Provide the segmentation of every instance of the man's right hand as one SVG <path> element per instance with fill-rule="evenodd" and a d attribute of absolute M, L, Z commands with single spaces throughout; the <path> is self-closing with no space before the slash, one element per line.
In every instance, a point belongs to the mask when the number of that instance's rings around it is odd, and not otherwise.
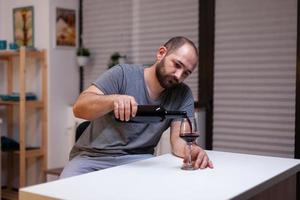
<path fill-rule="evenodd" d="M 133 96 L 116 94 L 109 95 L 105 95 L 100 89 L 93 85 L 91 85 L 84 91 L 80 95 L 76 101 L 73 107 L 73 112 L 76 117 L 92 121 L 112 111 L 113 111 L 116 118 L 122 121 L 128 121 L 130 118 L 135 116 L 137 111 L 137 104 L 135 99 Z"/>
<path fill-rule="evenodd" d="M 134 97 L 126 95 L 116 95 L 114 99 L 114 112 L 115 118 L 120 120 L 121 121 L 128 121 L 130 118 L 135 116 L 137 111 L 137 105 L 138 105 Z"/>

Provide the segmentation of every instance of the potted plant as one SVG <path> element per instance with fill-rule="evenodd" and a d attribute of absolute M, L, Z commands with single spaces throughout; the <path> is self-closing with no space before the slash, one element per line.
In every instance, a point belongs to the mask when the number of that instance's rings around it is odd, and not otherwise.
<path fill-rule="evenodd" d="M 79 66 L 83 66 L 87 65 L 87 64 L 89 61 L 90 57 L 90 53 L 89 49 L 83 47 L 79 47 L 77 50 L 77 61 Z"/>
<path fill-rule="evenodd" d="M 108 65 L 108 69 L 109 69 L 114 66 L 118 64 L 124 63 L 125 58 L 126 60 L 126 55 L 124 55 L 122 56 L 119 52 L 115 52 L 111 55 Z"/>

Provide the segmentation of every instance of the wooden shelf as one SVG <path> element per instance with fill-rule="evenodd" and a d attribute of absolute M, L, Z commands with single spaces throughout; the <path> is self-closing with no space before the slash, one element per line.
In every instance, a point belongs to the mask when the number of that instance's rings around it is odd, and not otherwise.
<path fill-rule="evenodd" d="M 14 166 L 13 161 L 7 168 L 9 175 L 12 170 L 15 167 L 19 169 L 19 182 L 18 187 L 24 187 L 28 183 L 26 159 L 40 157 L 40 173 L 42 180 L 40 181 L 45 181 L 45 177 L 43 173 L 47 168 L 47 117 L 47 55 L 46 50 L 38 51 L 22 47 L 17 51 L 0 51 L 0 60 L 5 64 L 0 66 L 6 67 L 6 94 L 10 94 L 13 92 L 18 92 L 20 95 L 20 101 L 6 101 L 0 100 L 0 106 L 6 106 L 7 129 L 8 137 L 17 130 L 18 134 L 19 151 L 12 151 L 12 154 L 18 156 L 18 167 Z M 40 134 L 39 148 L 26 148 L 27 128 L 27 108 L 35 108 L 39 109 L 39 124 L 41 129 Z M 33 64 L 38 67 L 39 75 L 40 78 L 30 80 L 30 84 L 41 85 L 41 95 L 38 100 L 26 100 L 26 94 L 27 90 L 26 85 L 28 81 L 27 71 L 26 68 Z M 12 188 L 12 179 L 8 179 L 8 187 Z M 13 86 L 17 81 L 18 87 Z M 13 91 L 16 87 L 19 91 Z M 17 122 L 15 115 L 18 116 Z M 17 67 L 17 70 L 14 68 Z"/>
<path fill-rule="evenodd" d="M 26 107 L 29 106 L 27 107 L 36 108 L 43 108 L 44 106 L 43 102 L 42 101 L 34 100 L 29 100 L 31 101 L 26 101 Z M 0 106 L 7 106 L 12 105 L 19 106 L 20 102 L 18 101 L 6 101 L 0 100 Z"/>
<path fill-rule="evenodd" d="M 11 51 L 7 50 L 5 51 L 0 51 L 0 58 L 7 58 L 14 57 L 19 55 L 19 52 L 15 51 Z"/>
<path fill-rule="evenodd" d="M 8 50 L 4 51 L 0 51 L 0 59 L 4 59 L 4 60 L 14 57 L 19 57 L 20 55 L 20 51 L 15 51 Z M 26 56 L 28 57 L 41 58 L 43 55 L 41 51 L 29 50 L 27 48 L 26 52 Z"/>
<path fill-rule="evenodd" d="M 8 200 L 18 200 L 18 192 L 17 190 L 7 189 L 2 189 L 1 194 L 2 192 L 1 197 L 1 199 Z"/>
<path fill-rule="evenodd" d="M 39 148 L 35 148 L 33 149 L 26 149 L 25 155 L 27 159 L 28 158 L 39 157 L 44 155 L 43 150 Z M 20 151 L 13 151 L 14 154 L 19 155 L 20 153 Z"/>

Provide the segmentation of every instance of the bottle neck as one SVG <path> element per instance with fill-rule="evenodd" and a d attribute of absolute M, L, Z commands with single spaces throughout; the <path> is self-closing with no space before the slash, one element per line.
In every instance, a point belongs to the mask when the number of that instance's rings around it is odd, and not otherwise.
<path fill-rule="evenodd" d="M 165 111 L 165 118 L 171 119 L 178 118 L 183 118 L 187 117 L 187 115 L 186 111 Z"/>

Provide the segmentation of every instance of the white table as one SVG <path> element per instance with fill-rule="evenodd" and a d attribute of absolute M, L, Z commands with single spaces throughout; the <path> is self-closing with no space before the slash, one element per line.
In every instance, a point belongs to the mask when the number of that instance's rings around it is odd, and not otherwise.
<path fill-rule="evenodd" d="M 167 154 L 149 159 L 125 165 L 111 168 L 78 176 L 20 189 L 20 200 L 33 199 L 74 199 L 121 200 L 185 200 L 214 199 L 218 200 L 227 199 L 246 199 L 252 197 L 261 192 L 290 177 L 300 170 L 300 160 L 260 156 L 212 151 L 207 151 L 210 158 L 214 163 L 214 169 L 210 169 L 190 171 L 185 171 L 180 169 L 182 160 L 170 154 Z"/>

